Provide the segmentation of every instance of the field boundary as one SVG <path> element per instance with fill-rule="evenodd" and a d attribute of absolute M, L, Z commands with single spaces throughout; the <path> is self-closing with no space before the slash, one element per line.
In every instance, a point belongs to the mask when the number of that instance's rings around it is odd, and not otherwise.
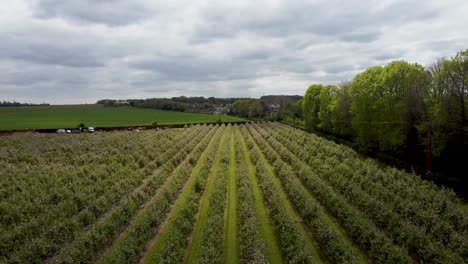
<path fill-rule="evenodd" d="M 148 125 L 126 126 L 112 126 L 94 127 L 96 131 L 100 132 L 121 131 L 127 131 L 150 130 L 166 129 L 175 128 L 185 128 L 196 125 L 225 125 L 232 124 L 230 125 L 241 124 L 249 124 L 255 122 L 251 120 L 244 121 L 233 121 L 211 122 L 201 122 L 179 123 L 170 124 Z M 0 136 L 7 136 L 17 134 L 52 134 L 57 133 L 57 129 L 68 129 L 68 127 L 57 127 L 59 128 L 41 129 L 30 129 L 8 130 L 0 130 Z"/>

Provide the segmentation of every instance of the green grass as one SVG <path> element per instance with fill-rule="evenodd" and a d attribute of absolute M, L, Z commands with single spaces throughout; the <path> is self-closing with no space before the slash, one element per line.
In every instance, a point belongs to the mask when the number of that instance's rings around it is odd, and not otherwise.
<path fill-rule="evenodd" d="M 165 226 L 161 230 L 157 236 L 149 242 L 149 247 L 140 263 L 154 263 L 158 258 L 158 254 L 160 254 L 165 244 L 170 243 L 171 235 L 171 225 L 175 225 L 175 220 L 189 201 L 189 197 L 192 191 L 195 187 L 196 181 L 199 174 L 207 157 L 209 151 L 212 145 L 218 143 L 213 141 L 213 137 L 209 144 L 202 154 L 187 183 L 185 187 L 179 197 L 176 201 L 172 212 L 169 217 Z M 220 160 L 220 154 L 222 143 L 217 148 L 217 158 L 215 162 Z M 212 179 L 215 176 L 210 175 Z M 224 138 L 220 140 L 222 142 Z M 223 131 L 224 136 L 225 131 Z M 213 165 L 216 166 L 216 163 Z"/>
<path fill-rule="evenodd" d="M 278 188 L 279 192 L 278 194 L 283 202 L 283 205 L 290 216 L 295 219 L 301 219 L 288 198 L 279 180 L 275 175 L 274 170 L 272 166 L 264 155 L 257 143 L 254 143 L 254 147 L 258 150 L 260 154 L 259 157 L 259 161 L 265 165 L 267 173 L 269 174 L 274 183 Z M 307 247 L 309 248 L 313 263 L 323 263 L 325 262 L 320 254 L 319 246 L 315 240 L 313 240 L 302 221 L 297 221 L 296 226 L 297 230 L 306 238 L 308 243 Z M 243 149 L 247 152 L 248 154 L 247 149 Z"/>
<path fill-rule="evenodd" d="M 194 229 L 191 240 L 191 243 L 187 250 L 187 255 L 185 263 L 194 263 L 201 249 L 201 240 L 203 236 L 203 232 L 205 228 L 210 228 L 206 226 L 208 218 L 208 212 L 210 205 L 210 197 L 215 185 L 215 181 L 217 176 L 220 165 L 222 153 L 222 149 L 225 139 L 228 128 L 223 133 L 222 137 L 220 140 L 216 155 L 211 170 L 208 180 L 206 189 L 204 194 L 200 201 L 200 207 L 198 213 L 198 218 L 196 223 Z"/>
<path fill-rule="evenodd" d="M 251 182 L 253 188 L 253 192 L 255 197 L 255 206 L 260 219 L 263 235 L 267 243 L 268 250 L 269 254 L 268 259 L 270 263 L 282 263 L 283 259 L 280 248 L 278 239 L 275 233 L 275 230 L 269 216 L 261 190 L 258 181 L 257 183 L 255 168 L 251 162 L 250 155 L 246 143 L 244 136 L 240 133 L 239 139 L 241 143 L 243 149 L 245 162 L 248 168 L 248 176 Z M 237 126 L 236 129 L 240 129 Z"/>
<path fill-rule="evenodd" d="M 323 206 L 319 206 L 319 213 L 323 215 L 325 220 L 329 226 L 338 232 L 343 237 L 346 244 L 351 248 L 355 248 L 356 250 L 356 259 L 357 263 L 363 263 L 361 264 L 369 263 L 371 263 L 370 262 L 367 256 L 360 249 L 358 245 L 354 243 L 352 239 L 349 236 L 337 223 L 335 219 L 327 212 Z M 304 186 L 301 187 L 305 188 Z"/>
<path fill-rule="evenodd" d="M 187 124 L 194 123 L 215 122 L 219 119 L 224 122 L 243 121 L 244 119 L 232 116 L 205 114 L 191 113 L 127 107 L 104 107 L 100 105 L 58 105 L 56 106 L 9 107 L 4 107 L 0 108 L 0 130 L 18 130 L 41 129 L 69 128 L 76 127 L 82 122 L 87 126 L 98 127 L 127 126 L 150 125 L 155 121 L 159 124 Z"/>
<path fill-rule="evenodd" d="M 228 209 L 227 213 L 226 226 L 226 242 L 225 240 L 226 256 L 225 263 L 240 263 L 240 256 L 238 223 L 237 204 L 238 194 L 237 190 L 236 177 L 236 166 L 235 145 L 235 141 L 234 130 L 235 129 L 231 128 L 230 149 L 230 164 L 228 172 L 228 178 L 229 176 L 228 184 Z"/>

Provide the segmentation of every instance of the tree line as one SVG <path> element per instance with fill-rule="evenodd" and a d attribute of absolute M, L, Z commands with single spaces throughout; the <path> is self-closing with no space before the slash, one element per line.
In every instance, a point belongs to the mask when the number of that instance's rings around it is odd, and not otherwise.
<path fill-rule="evenodd" d="M 116 99 L 104 99 L 100 100 L 95 103 L 107 107 L 128 106 L 142 108 L 148 108 L 174 111 L 203 113 L 226 114 L 238 116 L 246 118 L 276 120 L 282 119 L 286 115 L 293 104 L 302 98 L 302 96 L 294 95 L 266 95 L 259 99 L 249 98 L 242 98 L 190 97 L 183 96 L 168 98 L 129 99 L 118 100 Z"/>
<path fill-rule="evenodd" d="M 281 120 L 292 113 L 294 113 L 293 108 L 302 98 L 302 96 L 294 95 L 266 95 L 256 99 L 251 98 L 238 100 L 233 103 L 230 109 L 229 114 L 247 118 L 256 119 L 264 119 L 272 121 L 276 121 Z"/>
<path fill-rule="evenodd" d="M 128 106 L 142 108 L 148 108 L 174 111 L 204 113 L 227 113 L 229 109 L 225 106 L 233 104 L 236 101 L 243 99 L 244 98 L 220 98 L 210 97 L 206 98 L 201 96 L 199 97 L 194 97 L 178 96 L 180 97 L 164 98 L 132 99 L 117 100 L 113 99 L 104 99 L 100 100 L 95 104 L 103 105 L 107 107 Z"/>
<path fill-rule="evenodd" d="M 0 107 L 10 107 L 27 106 L 49 106 L 49 104 L 45 103 L 38 104 L 26 103 L 22 103 L 14 101 L 13 102 L 7 101 L 0 101 Z"/>
<path fill-rule="evenodd" d="M 406 168 L 413 168 L 429 178 L 433 176 L 444 183 L 451 177 L 458 182 L 467 180 L 464 166 L 468 156 L 468 128 L 467 124 L 468 82 L 468 50 L 458 52 L 454 57 L 448 59 L 442 58 L 425 67 L 417 63 L 411 63 L 404 61 L 394 61 L 385 66 L 376 66 L 368 68 L 357 75 L 352 81 L 344 82 L 338 86 L 314 84 L 308 88 L 302 101 L 302 113 L 297 108 L 290 115 L 303 118 L 305 128 L 310 131 L 317 131 L 353 141 L 358 150 L 366 154 L 376 156 L 384 160 L 398 163 Z"/>

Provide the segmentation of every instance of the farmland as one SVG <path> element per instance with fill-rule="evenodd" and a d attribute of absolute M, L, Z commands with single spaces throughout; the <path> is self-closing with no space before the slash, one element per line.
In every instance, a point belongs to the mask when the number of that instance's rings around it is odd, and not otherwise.
<path fill-rule="evenodd" d="M 245 125 L 192 125 L 187 128 L 134 132 L 116 132 L 70 135 L 13 135 L 0 137 L 0 263 L 182 263 L 412 263 L 416 262 L 439 263 L 468 263 L 468 213 L 452 190 L 421 180 L 419 176 L 381 165 L 372 160 L 361 157 L 351 149 L 279 123 L 253 123 Z"/>
<path fill-rule="evenodd" d="M 191 113 L 127 107 L 105 107 L 101 105 L 65 105 L 61 106 L 38 106 L 16 107 L 6 107 L 0 108 L 0 131 L 5 130 L 53 129 L 59 128 L 76 127 L 82 122 L 87 126 L 98 127 L 129 126 L 151 125 L 154 121 L 160 124 L 185 124 L 194 123 L 215 122 L 219 119 L 224 122 L 241 121 L 244 119 L 231 116 Z"/>

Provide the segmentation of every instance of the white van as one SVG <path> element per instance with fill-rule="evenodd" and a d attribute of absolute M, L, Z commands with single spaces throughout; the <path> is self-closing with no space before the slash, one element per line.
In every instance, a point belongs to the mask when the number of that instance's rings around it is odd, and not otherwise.
<path fill-rule="evenodd" d="M 95 132 L 95 131 L 94 127 L 88 127 L 88 132 L 91 133 Z"/>

